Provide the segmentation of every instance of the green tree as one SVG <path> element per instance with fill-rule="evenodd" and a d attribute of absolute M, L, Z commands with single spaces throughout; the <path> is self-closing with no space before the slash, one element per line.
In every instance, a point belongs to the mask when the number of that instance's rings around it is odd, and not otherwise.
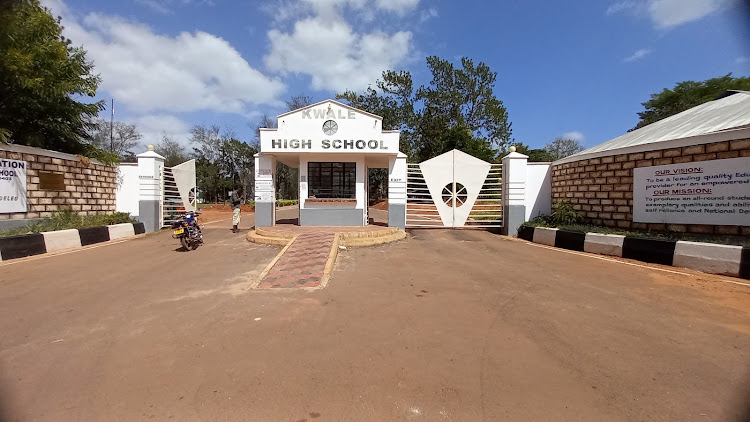
<path fill-rule="evenodd" d="M 347 100 L 352 106 L 383 116 L 383 129 L 401 130 L 401 151 L 407 154 L 412 161 L 423 161 L 454 148 L 485 158 L 494 158 L 497 148 L 502 148 L 510 141 L 511 129 L 506 108 L 493 92 L 497 76 L 485 63 L 474 64 L 471 59 L 463 58 L 460 69 L 448 61 L 433 56 L 427 58 L 427 65 L 433 77 L 429 84 L 414 90 L 410 72 L 385 71 L 376 83 L 376 88 L 369 87 L 362 95 L 351 91 L 338 94 L 337 98 Z"/>
<path fill-rule="evenodd" d="M 253 192 L 254 176 L 254 156 L 257 152 L 257 149 L 246 143 L 233 138 L 223 139 L 221 148 L 222 156 L 220 163 L 221 173 L 231 180 L 233 190 L 241 186 L 248 195 Z"/>
<path fill-rule="evenodd" d="M 462 68 L 456 68 L 449 61 L 433 56 L 427 58 L 428 67 L 432 73 L 433 78 L 429 86 L 422 86 L 417 93 L 417 99 L 425 102 L 425 108 L 437 110 L 437 115 L 444 119 L 448 119 L 450 126 L 463 125 L 471 131 L 473 137 L 492 147 L 501 147 L 510 141 L 511 129 L 507 112 L 501 101 L 494 94 L 493 90 L 498 73 L 490 71 L 490 67 L 481 62 L 476 65 L 470 58 L 461 58 Z"/>
<path fill-rule="evenodd" d="M 551 162 L 556 160 L 553 155 L 545 149 L 534 149 L 524 144 L 519 142 L 514 144 L 516 148 L 516 152 L 523 154 L 528 156 L 528 162 Z M 510 151 L 508 147 L 501 150 L 497 157 L 496 162 L 500 162 L 503 157 L 507 155 Z"/>
<path fill-rule="evenodd" d="M 154 146 L 155 151 L 166 159 L 164 165 L 167 167 L 172 167 L 181 164 L 189 159 L 186 148 L 182 145 L 174 138 L 164 134 L 160 142 Z"/>
<path fill-rule="evenodd" d="M 734 78 L 731 73 L 721 77 L 709 79 L 701 82 L 691 81 L 678 82 L 673 89 L 664 89 L 659 93 L 651 94 L 650 99 L 642 104 L 646 110 L 638 113 L 640 120 L 633 130 L 640 128 L 714 99 L 727 90 L 741 90 L 750 91 L 750 77 L 742 77 Z"/>
<path fill-rule="evenodd" d="M 121 160 L 134 156 L 133 149 L 138 146 L 143 135 L 137 130 L 136 125 L 118 121 L 111 122 L 104 119 L 96 119 L 91 122 L 94 126 L 88 129 L 91 144 L 104 151 L 113 152 L 117 154 Z"/>
<path fill-rule="evenodd" d="M 353 107 L 364 110 L 382 117 L 382 130 L 400 130 L 400 150 L 409 156 L 415 141 L 415 128 L 418 122 L 418 116 L 415 112 L 414 107 L 415 96 L 411 74 L 404 71 L 396 72 L 391 70 L 383 72 L 382 78 L 376 81 L 377 90 L 369 86 L 362 95 L 352 91 L 348 91 L 336 95 L 336 99 L 343 99 Z"/>
<path fill-rule="evenodd" d="M 577 140 L 563 137 L 557 137 L 546 145 L 544 149 L 553 159 L 553 161 L 569 156 L 582 151 L 585 149 L 581 142 Z"/>
<path fill-rule="evenodd" d="M 94 65 L 86 60 L 84 48 L 72 46 L 72 42 L 61 35 L 60 17 L 54 18 L 46 8 L 40 5 L 39 0 L 16 0 L 0 5 L 0 141 L 46 148 L 71 153 L 100 155 L 85 140 L 89 139 L 88 129 L 92 127 L 90 122 L 104 106 L 103 101 L 91 103 L 76 101 L 80 97 L 94 98 L 100 80 L 99 76 L 92 73 Z"/>

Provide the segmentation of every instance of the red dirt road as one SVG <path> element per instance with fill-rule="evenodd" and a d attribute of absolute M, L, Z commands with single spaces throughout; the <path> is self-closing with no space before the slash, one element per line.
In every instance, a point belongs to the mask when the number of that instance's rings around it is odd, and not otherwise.
<path fill-rule="evenodd" d="M 550 250 L 479 231 L 424 230 L 393 244 L 342 251 L 326 288 L 310 292 L 295 290 L 246 290 L 280 248 L 249 244 L 224 221 L 206 227 L 206 245 L 193 252 L 177 252 L 178 244 L 165 234 L 58 256 L 0 265 L 0 421 L 131 421 L 135 420 L 224 421 L 735 421 L 748 416 L 750 377 L 750 287 L 721 282 L 722 277 L 678 274 Z M 241 226 L 247 231 L 248 215 Z"/>

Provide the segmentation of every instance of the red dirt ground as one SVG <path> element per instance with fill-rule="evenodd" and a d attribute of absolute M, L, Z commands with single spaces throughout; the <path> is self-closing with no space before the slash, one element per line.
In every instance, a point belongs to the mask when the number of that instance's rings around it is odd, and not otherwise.
<path fill-rule="evenodd" d="M 231 206 L 227 204 L 212 204 L 212 205 L 202 208 L 201 212 L 205 211 L 220 212 L 232 212 Z M 243 204 L 241 207 L 241 212 L 253 212 L 255 208 L 251 205 L 247 204 Z"/>
<path fill-rule="evenodd" d="M 369 207 L 372 209 L 375 209 L 387 211 L 388 209 L 388 201 L 386 200 L 377 203 Z"/>

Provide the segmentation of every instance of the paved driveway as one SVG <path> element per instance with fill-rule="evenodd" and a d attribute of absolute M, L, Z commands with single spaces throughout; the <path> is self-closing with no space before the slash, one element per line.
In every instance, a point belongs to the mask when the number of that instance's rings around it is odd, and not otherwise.
<path fill-rule="evenodd" d="M 750 394 L 750 287 L 723 282 L 725 278 L 663 271 L 544 248 L 478 231 L 414 231 L 409 239 L 393 244 L 342 251 L 327 287 L 316 291 L 248 291 L 247 286 L 280 249 L 246 243 L 243 234 L 233 235 L 226 221 L 206 227 L 207 245 L 189 253 L 176 251 L 178 245 L 167 233 L 74 253 L 0 265 L 0 420 L 78 421 L 82 420 L 377 421 L 725 421 L 748 417 Z"/>

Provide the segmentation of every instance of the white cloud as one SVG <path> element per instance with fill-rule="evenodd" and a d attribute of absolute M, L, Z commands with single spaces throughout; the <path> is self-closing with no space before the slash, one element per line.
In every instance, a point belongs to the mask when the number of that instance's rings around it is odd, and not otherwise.
<path fill-rule="evenodd" d="M 423 23 L 433 18 L 434 18 L 438 17 L 438 13 L 436 9 L 434 8 L 429 8 L 422 11 L 419 19 L 421 24 L 422 23 Z"/>
<path fill-rule="evenodd" d="M 144 145 L 155 144 L 159 143 L 164 135 L 176 138 L 182 145 L 187 145 L 190 134 L 190 125 L 184 121 L 175 116 L 167 114 L 155 114 L 138 117 L 128 122 L 136 125 L 136 127 L 143 136 L 140 142 Z"/>
<path fill-rule="evenodd" d="M 750 57 L 738 57 L 736 60 L 736 62 L 740 64 L 745 63 L 746 63 L 750 62 Z"/>
<path fill-rule="evenodd" d="M 669 28 L 689 22 L 700 19 L 733 3 L 733 0 L 651 0 L 649 6 L 649 12 L 654 25 L 660 28 Z"/>
<path fill-rule="evenodd" d="M 413 10 L 418 4 L 420 0 L 376 0 L 376 5 L 381 8 L 385 10 L 393 11 L 399 13 L 404 13 L 408 11 Z"/>
<path fill-rule="evenodd" d="M 283 74 L 290 73 L 310 75 L 312 89 L 342 91 L 347 89 L 356 90 L 363 89 L 380 77 L 384 70 L 391 69 L 408 59 L 412 44 L 412 33 L 408 31 L 399 31 L 391 34 L 378 30 L 367 33 L 356 32 L 344 17 L 342 10 L 343 6 L 347 6 L 357 12 L 366 6 L 364 0 L 301 0 L 299 4 L 303 6 L 294 10 L 308 8 L 311 12 L 301 18 L 298 17 L 292 28 L 286 32 L 280 28 L 271 29 L 268 33 L 270 44 L 270 53 L 263 58 L 268 69 Z M 418 1 L 412 0 L 384 0 L 375 2 L 377 10 L 371 13 L 404 13 L 417 5 Z"/>
<path fill-rule="evenodd" d="M 561 138 L 570 139 L 583 143 L 583 142 L 585 138 L 582 132 L 578 131 L 570 131 L 572 132 L 568 132 L 564 133 L 560 136 Z"/>
<path fill-rule="evenodd" d="M 613 3 L 607 8 L 606 15 L 611 15 L 623 12 L 630 12 L 639 16 L 648 16 L 656 28 L 663 29 L 667 29 L 690 22 L 698 20 L 715 12 L 734 4 L 738 0 L 626 0 Z"/>
<path fill-rule="evenodd" d="M 52 9 L 54 13 L 63 15 L 64 33 L 77 45 L 82 45 L 87 51 L 87 58 L 94 61 L 95 71 L 101 74 L 102 82 L 100 88 L 106 90 L 119 102 L 127 104 L 129 109 L 141 114 L 156 111 L 176 112 L 202 110 L 214 110 L 222 112 L 246 113 L 250 105 L 274 103 L 285 88 L 278 79 L 268 77 L 250 66 L 228 42 L 211 34 L 199 31 L 192 33 L 185 32 L 173 37 L 156 34 L 148 26 L 114 16 L 92 13 L 79 20 L 69 13 L 62 0 L 44 0 L 44 4 Z"/>
<path fill-rule="evenodd" d="M 635 1 L 619 1 L 621 2 L 614 3 L 609 6 L 606 11 L 605 14 L 609 16 L 615 14 L 628 10 L 634 9 L 637 5 Z"/>
<path fill-rule="evenodd" d="M 164 2 L 156 0 L 135 0 L 139 3 L 147 7 L 153 11 L 157 13 L 166 15 L 173 13 L 172 9 Z"/>
<path fill-rule="evenodd" d="M 640 49 L 636 51 L 632 54 L 632 55 L 623 59 L 623 62 L 631 62 L 636 61 L 642 59 L 652 52 L 648 49 Z"/>
<path fill-rule="evenodd" d="M 136 0 L 136 2 L 145 6 L 157 13 L 167 15 L 174 13 L 174 8 L 178 6 L 183 6 L 191 4 L 214 6 L 215 4 L 213 0 Z"/>

